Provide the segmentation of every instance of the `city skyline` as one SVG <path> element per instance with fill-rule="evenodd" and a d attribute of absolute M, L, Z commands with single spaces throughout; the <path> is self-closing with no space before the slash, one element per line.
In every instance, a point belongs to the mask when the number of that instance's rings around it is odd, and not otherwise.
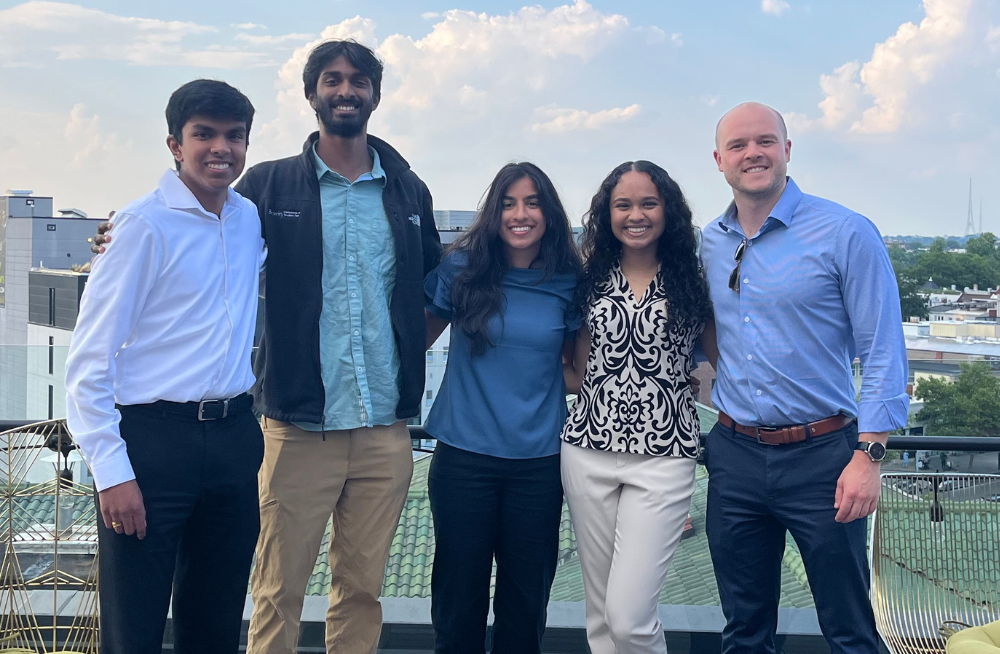
<path fill-rule="evenodd" d="M 257 108 L 248 163 L 295 154 L 314 123 L 298 77 L 309 47 L 323 38 L 352 37 L 375 47 L 387 66 L 382 105 L 373 115 L 370 132 L 393 141 L 428 184 L 440 209 L 473 209 L 497 168 L 509 160 L 528 159 L 540 164 L 555 181 L 576 224 L 603 175 L 622 160 L 648 158 L 665 166 L 684 188 L 700 226 L 722 213 L 731 196 L 711 157 L 714 123 L 731 106 L 748 98 L 770 103 L 785 114 L 793 143 L 790 173 L 806 192 L 832 197 L 871 218 L 884 234 L 956 235 L 965 233 L 969 177 L 974 178 L 975 204 L 983 203 L 983 230 L 1000 232 L 1000 209 L 988 181 L 1000 177 L 1000 165 L 992 155 L 1000 136 L 1000 11 L 996 0 L 887 0 L 875 6 L 856 0 L 833 3 L 772 0 L 704 4 L 565 0 L 524 7 L 522 2 L 445 1 L 297 3 L 294 7 L 247 3 L 237 11 L 183 0 L 164 6 L 97 0 L 76 4 L 56 2 L 0 3 L 0 188 L 28 188 L 97 217 L 150 190 L 169 160 L 162 109 L 171 90 L 198 76 L 226 79 L 250 95 Z"/>

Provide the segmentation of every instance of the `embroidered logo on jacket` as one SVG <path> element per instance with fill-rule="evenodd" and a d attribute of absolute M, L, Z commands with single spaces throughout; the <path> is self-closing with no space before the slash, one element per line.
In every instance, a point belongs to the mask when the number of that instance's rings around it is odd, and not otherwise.
<path fill-rule="evenodd" d="M 420 216 L 416 214 L 412 214 L 408 219 L 412 223 L 417 226 L 420 226 Z"/>
<path fill-rule="evenodd" d="M 298 218 L 302 212 L 296 211 L 287 211 L 267 209 L 267 215 L 272 216 L 290 218 Z"/>

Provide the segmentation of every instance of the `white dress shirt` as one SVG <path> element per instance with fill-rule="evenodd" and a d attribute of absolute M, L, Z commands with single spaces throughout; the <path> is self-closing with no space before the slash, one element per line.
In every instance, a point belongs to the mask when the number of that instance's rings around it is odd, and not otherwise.
<path fill-rule="evenodd" d="M 159 400 L 181 402 L 231 398 L 249 390 L 255 381 L 250 362 L 257 308 L 259 272 L 266 256 L 257 209 L 254 204 L 231 189 L 220 218 L 206 211 L 173 170 L 165 172 L 156 190 L 126 206 L 114 216 L 113 240 L 104 254 L 96 257 L 83 297 L 68 357 L 66 382 L 68 427 L 91 470 L 98 492 L 135 478 L 119 428 L 120 414 L 114 406 L 152 403 Z"/>

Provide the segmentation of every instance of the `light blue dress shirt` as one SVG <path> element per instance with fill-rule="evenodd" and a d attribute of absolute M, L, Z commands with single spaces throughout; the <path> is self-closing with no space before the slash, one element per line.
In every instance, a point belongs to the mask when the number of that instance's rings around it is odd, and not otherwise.
<path fill-rule="evenodd" d="M 368 148 L 374 162 L 372 170 L 352 182 L 329 168 L 317 155 L 314 146 L 313 155 L 319 182 L 322 211 L 323 263 L 323 303 L 320 318 L 320 362 L 326 398 L 323 424 L 295 423 L 300 427 L 311 431 L 351 429 L 392 424 L 397 421 L 399 359 L 390 314 L 390 299 L 394 285 L 396 260 L 393 235 L 384 208 L 382 195 L 386 180 L 377 152 Z"/>
<path fill-rule="evenodd" d="M 739 294 L 728 288 L 728 279 L 735 265 L 734 253 L 745 236 L 737 220 L 734 202 L 719 219 L 704 228 L 702 254 L 714 307 L 720 355 L 712 397 L 715 405 L 741 425 L 773 427 L 807 423 L 841 413 L 858 418 L 860 432 L 888 432 L 906 425 L 908 408 L 906 354 L 896 280 L 884 244 L 876 227 L 866 218 L 835 203 L 802 193 L 790 177 L 782 196 L 759 231 L 748 243 L 742 262 Z M 864 368 L 859 403 L 856 399 L 851 368 L 856 355 Z"/>

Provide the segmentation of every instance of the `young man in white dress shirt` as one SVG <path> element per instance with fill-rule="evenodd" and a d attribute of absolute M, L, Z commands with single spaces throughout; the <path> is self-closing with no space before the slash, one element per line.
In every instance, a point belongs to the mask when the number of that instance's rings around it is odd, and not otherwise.
<path fill-rule="evenodd" d="M 129 204 L 115 215 L 114 244 L 96 260 L 83 297 L 67 365 L 68 426 L 94 476 L 97 500 L 100 555 L 101 652 L 109 654 L 160 654 L 169 601 L 173 593 L 174 650 L 181 653 L 236 654 L 250 567 L 259 528 L 257 474 L 263 455 L 263 441 L 247 392 L 255 382 L 250 363 L 258 294 L 258 275 L 265 253 L 256 206 L 229 188 L 243 170 L 254 109 L 244 94 L 222 82 L 196 79 L 174 92 L 167 106 L 168 144 L 178 169 L 165 172 L 155 191 Z"/>

